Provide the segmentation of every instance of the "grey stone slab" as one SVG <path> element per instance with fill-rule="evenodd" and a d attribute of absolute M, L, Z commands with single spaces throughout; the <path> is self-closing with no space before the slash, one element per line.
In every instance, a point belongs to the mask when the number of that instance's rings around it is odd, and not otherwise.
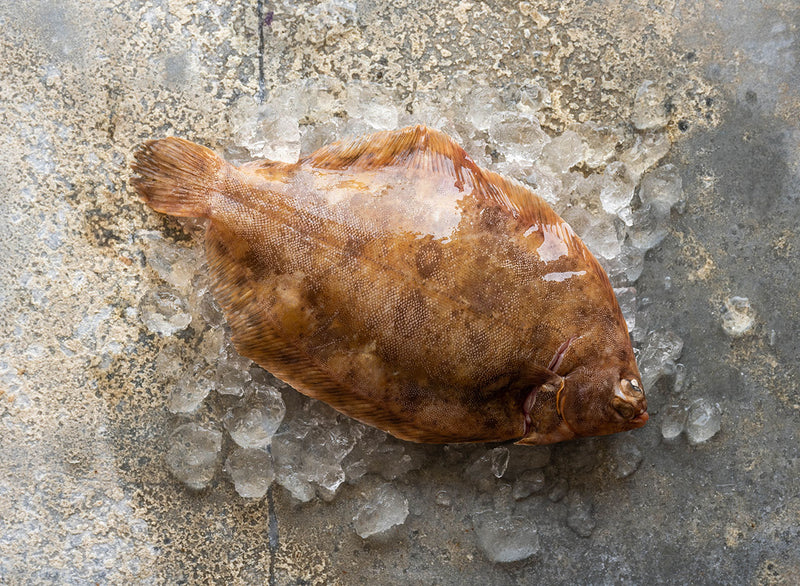
<path fill-rule="evenodd" d="M 800 462 L 798 458 L 800 321 L 798 207 L 800 191 L 798 5 L 789 1 L 708 3 L 584 1 L 492 2 L 111 2 L 83 3 L 64 0 L 0 5 L 0 187 L 4 204 L 0 225 L 0 583 L 238 583 L 615 584 L 619 583 L 788 584 L 800 582 Z M 484 448 L 409 446 L 421 465 L 393 482 L 408 500 L 409 518 L 383 540 L 361 540 L 352 520 L 372 489 L 386 481 L 374 473 L 342 488 L 331 502 L 299 503 L 277 484 L 263 500 L 240 499 L 221 470 L 206 490 L 192 493 L 171 477 L 164 460 L 171 432 L 188 419 L 168 414 L 163 369 L 196 360 L 198 350 L 191 329 L 175 342 L 150 334 L 136 314 L 141 296 L 160 282 L 145 260 L 141 230 L 157 230 L 181 247 L 193 244 L 182 225 L 145 210 L 127 185 L 130 154 L 142 140 L 174 133 L 236 155 L 236 114 L 249 99 L 267 99 L 289 83 L 321 76 L 333 85 L 374 84 L 405 110 L 419 92 L 432 92 L 445 102 L 458 96 L 459 84 L 477 84 L 509 94 L 538 83 L 552 98 L 542 112 L 543 126 L 554 135 L 577 121 L 627 125 L 637 90 L 645 79 L 660 83 L 669 97 L 670 161 L 680 169 L 686 201 L 683 214 L 673 210 L 668 235 L 647 257 L 637 286 L 637 324 L 645 332 L 666 327 L 681 336 L 688 386 L 675 396 L 668 376 L 649 391 L 652 422 L 632 434 L 557 445 L 547 450 L 512 447 L 510 468 L 489 492 L 478 491 L 463 470 Z M 524 562 L 490 563 L 478 545 L 476 511 L 503 511 L 513 480 L 527 469 L 544 469 L 545 488 L 514 505 L 536 527 L 540 550 Z M 721 405 L 721 431 L 698 446 L 661 440 L 661 419 L 671 402 L 687 406 L 699 396 Z M 732 295 L 748 297 L 756 320 L 750 333 L 734 339 L 722 330 L 723 302 Z M 229 404 L 223 399 L 208 402 L 193 419 L 216 424 Z M 619 472 L 637 450 L 642 460 L 627 477 Z M 307 401 L 286 392 L 287 410 L 301 410 Z"/>

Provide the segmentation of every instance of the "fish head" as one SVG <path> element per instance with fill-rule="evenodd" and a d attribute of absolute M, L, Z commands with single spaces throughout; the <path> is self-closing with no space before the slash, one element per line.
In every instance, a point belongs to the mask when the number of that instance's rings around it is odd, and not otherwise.
<path fill-rule="evenodd" d="M 517 443 L 525 445 L 551 444 L 575 438 L 610 434 L 630 430 L 643 426 L 649 418 L 646 400 L 641 387 L 639 374 L 634 365 L 632 369 L 609 368 L 601 370 L 580 368 L 564 376 L 557 376 L 538 387 L 529 395 L 524 407 L 526 415 L 525 436 Z"/>
<path fill-rule="evenodd" d="M 557 409 L 565 425 L 579 437 L 606 435 L 631 430 L 641 427 L 648 421 L 647 402 L 641 386 L 639 373 L 634 364 L 633 368 L 581 369 L 564 376 L 564 385 L 557 400 Z"/>

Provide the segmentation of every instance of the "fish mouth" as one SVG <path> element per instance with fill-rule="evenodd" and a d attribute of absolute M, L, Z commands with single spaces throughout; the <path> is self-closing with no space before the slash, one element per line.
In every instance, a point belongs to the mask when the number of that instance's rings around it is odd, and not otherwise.
<path fill-rule="evenodd" d="M 638 428 L 643 426 L 647 423 L 649 419 L 649 413 L 645 410 L 630 420 L 630 424 L 635 428 Z"/>

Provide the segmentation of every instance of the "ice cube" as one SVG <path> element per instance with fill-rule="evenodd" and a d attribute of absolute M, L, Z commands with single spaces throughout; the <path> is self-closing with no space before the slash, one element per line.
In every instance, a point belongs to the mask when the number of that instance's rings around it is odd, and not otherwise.
<path fill-rule="evenodd" d="M 420 462 L 413 452 L 407 453 L 407 446 L 389 437 L 385 432 L 365 426 L 360 426 L 356 443 L 353 449 L 347 456 L 343 463 L 348 481 L 352 483 L 368 473 L 379 474 L 386 480 L 393 480 L 420 466 Z"/>
<path fill-rule="evenodd" d="M 635 182 L 631 176 L 625 164 L 619 161 L 616 161 L 609 164 L 604 171 L 601 188 L 599 196 L 603 208 L 607 213 L 616 215 L 629 206 L 633 198 Z"/>
<path fill-rule="evenodd" d="M 330 120 L 313 124 L 306 124 L 301 127 L 301 153 L 311 153 L 318 149 L 342 138 L 345 134 L 342 121 L 338 118 L 333 118 Z"/>
<path fill-rule="evenodd" d="M 271 457 L 266 451 L 259 449 L 236 448 L 227 458 L 224 469 L 229 475 L 238 494 L 245 498 L 260 498 L 264 496 L 275 478 Z"/>
<path fill-rule="evenodd" d="M 528 167 L 518 175 L 515 173 L 509 173 L 498 165 L 498 171 L 511 177 L 518 177 L 527 184 L 534 193 L 552 205 L 556 205 L 563 194 L 563 188 L 561 179 L 545 168 L 536 166 Z"/>
<path fill-rule="evenodd" d="M 202 334 L 202 338 L 198 346 L 198 354 L 203 357 L 206 362 L 211 365 L 215 365 L 224 357 L 223 354 L 226 348 L 226 333 L 224 328 L 220 327 L 212 327 L 204 330 Z"/>
<path fill-rule="evenodd" d="M 382 86 L 363 84 L 354 84 L 348 87 L 345 108 L 349 117 L 353 120 L 360 121 L 369 128 L 368 132 L 373 132 L 377 130 L 395 130 L 398 126 L 399 113 L 394 99 Z"/>
<path fill-rule="evenodd" d="M 673 393 L 678 394 L 682 393 L 686 386 L 686 368 L 684 364 L 678 363 L 675 366 L 675 372 L 673 384 Z"/>
<path fill-rule="evenodd" d="M 639 196 L 643 206 L 652 205 L 657 205 L 668 210 L 683 200 L 682 179 L 676 166 L 672 164 L 664 164 L 645 174 L 641 181 L 639 192 Z"/>
<path fill-rule="evenodd" d="M 648 131 L 637 135 L 633 145 L 619 156 L 619 160 L 625 164 L 629 175 L 634 184 L 638 182 L 643 174 L 658 163 L 669 151 L 671 144 L 668 137 L 665 133 L 657 131 Z"/>
<path fill-rule="evenodd" d="M 626 478 L 635 472 L 638 468 L 642 460 L 642 454 L 633 438 L 626 436 L 617 440 L 614 447 L 613 461 L 612 466 L 615 477 L 619 479 Z"/>
<path fill-rule="evenodd" d="M 517 515 L 508 515 L 491 511 L 485 511 L 475 515 L 474 524 L 475 531 L 480 549 L 491 561 L 502 563 L 516 562 L 529 558 L 538 552 L 540 548 L 538 533 L 536 527 L 531 519 Z"/>
<path fill-rule="evenodd" d="M 612 259 L 620 254 L 622 239 L 624 235 L 619 228 L 615 217 L 600 211 L 593 213 L 578 204 L 564 210 L 562 216 L 582 239 L 586 245 L 594 254 L 607 259 Z"/>
<path fill-rule="evenodd" d="M 722 313 L 722 325 L 725 332 L 732 337 L 740 337 L 750 332 L 755 322 L 755 318 L 751 310 L 749 299 L 745 297 L 733 296 L 727 298 L 724 302 L 724 309 Z"/>
<path fill-rule="evenodd" d="M 169 336 L 186 328 L 192 319 L 185 301 L 172 290 L 164 288 L 150 289 L 142 298 L 139 305 L 139 313 L 142 321 L 151 332 L 164 336 Z"/>
<path fill-rule="evenodd" d="M 541 162 L 551 168 L 554 172 L 561 173 L 568 172 L 571 168 L 584 160 L 586 150 L 586 146 L 581 137 L 576 132 L 569 130 L 565 130 L 561 135 L 554 138 L 542 148 Z"/>
<path fill-rule="evenodd" d="M 155 359 L 154 366 L 155 373 L 160 379 L 164 379 L 172 381 L 177 380 L 177 376 L 183 371 L 185 365 L 185 361 L 182 355 L 182 345 L 177 343 L 170 343 L 163 346 Z"/>
<path fill-rule="evenodd" d="M 643 389 L 650 390 L 659 378 L 665 374 L 674 370 L 675 366 L 675 360 L 680 356 L 683 346 L 683 340 L 676 334 L 670 330 L 662 329 L 650 333 L 646 344 L 639 357 L 638 362 L 642 376 Z"/>
<path fill-rule="evenodd" d="M 479 86 L 469 91 L 463 102 L 467 107 L 466 119 L 474 128 L 480 131 L 487 131 L 492 123 L 492 118 L 501 110 L 500 106 L 501 102 L 499 94 L 493 87 L 483 86 Z M 509 120 L 513 117 L 508 116 Z"/>
<path fill-rule="evenodd" d="M 231 118 L 234 126 L 233 139 L 236 144 L 246 148 L 252 158 L 261 158 L 292 163 L 297 161 L 300 153 L 300 131 L 298 123 L 298 112 L 292 110 L 298 102 L 290 100 L 279 103 L 279 99 L 260 105 L 252 103 L 251 97 L 240 98 L 231 110 Z"/>
<path fill-rule="evenodd" d="M 689 407 L 686 424 L 686 434 L 690 443 L 694 445 L 702 443 L 712 438 L 721 429 L 721 419 L 722 413 L 718 404 L 712 403 L 706 399 L 702 398 L 693 402 Z"/>
<path fill-rule="evenodd" d="M 366 474 L 375 471 L 373 467 L 376 462 L 375 454 L 387 439 L 387 434 L 384 432 L 375 428 L 364 426 L 360 426 L 353 429 L 355 440 L 356 440 L 353 448 L 343 461 L 343 467 L 345 471 L 348 482 L 352 483 L 358 480 Z"/>
<path fill-rule="evenodd" d="M 509 453 L 508 448 L 500 447 L 490 451 L 491 470 L 493 475 L 497 478 L 503 477 L 507 468 L 509 460 Z"/>
<path fill-rule="evenodd" d="M 521 500 L 529 496 L 542 490 L 545 484 L 545 477 L 544 472 L 539 468 L 534 470 L 526 470 L 516 479 L 513 485 L 512 495 L 515 500 Z"/>
<path fill-rule="evenodd" d="M 253 395 L 241 400 L 237 405 L 228 410 L 223 419 L 224 425 L 234 442 L 244 448 L 264 448 L 269 445 L 272 437 L 279 427 L 284 417 L 286 409 L 280 393 L 276 388 L 264 385 L 260 387 Z"/>
<path fill-rule="evenodd" d="M 558 502 L 562 500 L 567 494 L 569 487 L 568 481 L 563 478 L 559 478 L 555 480 L 555 481 L 548 495 L 549 500 L 552 502 Z"/>
<path fill-rule="evenodd" d="M 662 86 L 650 80 L 645 80 L 638 89 L 634 101 L 631 120 L 635 128 L 639 130 L 655 129 L 664 127 L 667 123 L 669 118 L 666 107 L 666 94 Z"/>
<path fill-rule="evenodd" d="M 617 145 L 623 142 L 623 134 L 620 130 L 588 122 L 570 126 L 570 129 L 580 135 L 586 145 L 584 155 L 584 159 L 587 166 L 591 169 L 599 168 L 608 163 L 615 157 Z"/>
<path fill-rule="evenodd" d="M 186 414 L 196 411 L 214 387 L 214 375 L 204 362 L 193 366 L 184 372 L 172 388 L 167 404 L 167 409 L 172 413 L 181 413 Z"/>
<path fill-rule="evenodd" d="M 354 525 L 356 533 L 364 539 L 375 535 L 379 535 L 386 532 L 393 527 L 404 523 L 409 512 L 407 499 L 392 485 L 385 484 L 378 487 L 367 495 L 367 501 L 359 510 L 354 518 Z"/>
<path fill-rule="evenodd" d="M 626 229 L 631 244 L 644 252 L 658 245 L 668 233 L 668 224 L 670 216 L 668 208 L 662 205 L 650 203 L 632 212 L 631 223 Z"/>
<path fill-rule="evenodd" d="M 465 474 L 478 489 L 485 492 L 491 491 L 495 484 L 495 479 L 503 476 L 507 467 L 509 459 L 509 452 L 507 447 L 498 447 L 481 454 L 466 468 Z"/>
<path fill-rule="evenodd" d="M 519 93 L 519 98 L 516 105 L 518 111 L 523 114 L 529 116 L 533 116 L 542 109 L 552 106 L 552 99 L 548 90 L 536 84 L 520 88 Z"/>
<path fill-rule="evenodd" d="M 216 469 L 222 444 L 222 433 L 215 429 L 192 422 L 180 426 L 171 435 L 169 439 L 169 446 L 166 456 L 166 461 L 173 475 L 190 488 L 197 490 L 205 488 L 213 479 Z"/>
<path fill-rule="evenodd" d="M 563 183 L 565 193 L 559 198 L 573 206 L 586 208 L 589 207 L 596 208 L 599 201 L 599 195 L 602 188 L 602 174 L 594 173 L 585 176 L 580 173 L 575 172 L 562 175 L 561 179 Z M 559 210 L 563 216 L 563 208 Z"/>
<path fill-rule="evenodd" d="M 574 491 L 568 495 L 567 525 L 578 535 L 586 538 L 590 537 L 596 525 L 593 513 L 593 507 L 590 501 L 578 493 Z"/>
<path fill-rule="evenodd" d="M 679 437 L 684 430 L 686 419 L 686 410 L 682 405 L 675 404 L 665 406 L 662 412 L 661 417 L 661 431 L 663 439 L 667 441 L 673 441 Z"/>
<path fill-rule="evenodd" d="M 620 248 L 620 253 L 616 258 L 624 276 L 629 282 L 635 282 L 642 273 L 644 264 L 644 252 L 630 244 L 627 238 L 622 244 Z"/>
<path fill-rule="evenodd" d="M 499 481 L 496 486 L 495 489 L 491 495 L 492 501 L 492 510 L 498 513 L 502 512 L 510 515 L 514 511 L 515 501 L 513 497 L 513 487 L 509 482 L 503 481 Z"/>
<path fill-rule="evenodd" d="M 442 106 L 439 101 L 437 94 L 433 92 L 416 92 L 413 97 L 412 106 L 412 114 L 403 117 L 403 124 L 407 125 L 421 123 L 433 128 L 441 129 L 447 123 L 447 119 L 444 115 Z"/>
<path fill-rule="evenodd" d="M 506 161 L 511 161 L 530 164 L 539 157 L 545 144 L 550 143 L 550 138 L 541 128 L 537 119 L 523 116 L 509 112 L 498 112 L 491 115 L 488 120 L 488 127 L 489 138 Z"/>
<path fill-rule="evenodd" d="M 145 257 L 149 265 L 155 270 L 159 277 L 182 292 L 186 292 L 189 288 L 190 283 L 199 263 L 198 252 L 194 249 L 177 245 L 167 241 L 159 232 L 151 231 L 141 231 L 136 235 L 141 238 L 144 245 Z"/>
<path fill-rule="evenodd" d="M 419 462 L 411 455 L 405 452 L 404 446 L 392 443 L 382 444 L 379 449 L 374 452 L 373 461 L 369 470 L 380 474 L 385 480 L 393 480 L 404 475 L 411 470 L 419 469 Z"/>
<path fill-rule="evenodd" d="M 252 379 L 249 369 L 253 361 L 239 355 L 232 346 L 228 346 L 225 359 L 221 359 L 216 367 L 216 374 L 217 378 L 215 388 L 219 394 L 239 397 L 243 396 L 246 388 Z"/>
<path fill-rule="evenodd" d="M 302 502 L 308 502 L 315 496 L 316 490 L 310 480 L 306 469 L 308 465 L 302 443 L 290 432 L 277 434 L 273 439 L 271 448 L 275 470 L 276 481 L 285 488 L 297 499 Z"/>
<path fill-rule="evenodd" d="M 217 328 L 223 324 L 225 320 L 221 309 L 214 298 L 212 292 L 206 286 L 206 278 L 199 278 L 196 276 L 192 283 L 193 290 L 192 303 L 193 312 L 200 321 L 204 322 L 213 328 Z"/>

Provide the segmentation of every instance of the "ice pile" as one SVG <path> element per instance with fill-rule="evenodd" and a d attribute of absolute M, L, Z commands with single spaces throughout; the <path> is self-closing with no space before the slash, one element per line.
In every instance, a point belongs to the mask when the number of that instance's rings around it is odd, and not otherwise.
<path fill-rule="evenodd" d="M 423 123 L 446 132 L 465 148 L 477 163 L 528 184 L 568 220 L 596 254 L 617 284 L 635 281 L 640 274 L 644 253 L 666 236 L 670 210 L 682 202 L 681 178 L 674 165 L 657 165 L 671 147 L 665 128 L 668 121 L 665 90 L 656 83 L 644 81 L 635 98 L 632 125 L 609 126 L 588 122 L 572 125 L 553 137 L 541 127 L 539 116 L 552 103 L 548 91 L 540 86 L 509 86 L 500 90 L 465 76 L 454 78 L 445 92 L 416 92 L 404 104 L 392 91 L 379 85 L 356 81 L 346 86 L 329 78 L 305 80 L 274 88 L 263 105 L 242 97 L 232 110 L 230 154 L 245 152 L 249 157 L 294 161 L 300 155 L 338 138 Z"/>
<path fill-rule="evenodd" d="M 371 491 L 367 496 L 367 501 L 359 510 L 354 518 L 354 527 L 357 534 L 364 539 L 386 533 L 393 527 L 404 523 L 409 513 L 407 499 L 395 488 L 389 484 L 384 484 Z"/>
<path fill-rule="evenodd" d="M 301 155 L 342 137 L 422 123 L 443 130 L 461 144 L 478 164 L 527 184 L 568 220 L 609 272 L 630 330 L 645 342 L 639 357 L 646 390 L 662 376 L 676 374 L 682 343 L 672 332 L 658 331 L 647 337 L 636 326 L 636 291 L 632 286 L 641 273 L 645 253 L 666 237 L 671 212 L 680 212 L 683 198 L 680 174 L 673 165 L 659 163 L 671 146 L 666 132 L 668 95 L 660 85 L 645 81 L 635 96 L 631 124 L 615 126 L 590 122 L 572 124 L 556 135 L 542 127 L 543 112 L 553 104 L 548 90 L 539 86 L 510 86 L 500 89 L 467 76 L 455 77 L 442 93 L 416 92 L 404 102 L 389 89 L 366 81 L 345 85 L 328 78 L 309 79 L 272 88 L 263 104 L 244 96 L 232 107 L 226 156 L 234 163 L 260 157 L 293 162 Z M 176 477 L 194 487 L 206 486 L 222 468 L 243 497 L 260 498 L 274 481 L 299 500 L 332 499 L 345 483 L 372 485 L 376 477 L 392 483 L 423 464 L 419 449 L 355 422 L 314 401 L 294 398 L 288 413 L 284 405 L 285 387 L 235 352 L 220 311 L 211 294 L 207 271 L 202 265 L 199 225 L 189 223 L 186 230 L 196 238 L 192 247 L 169 242 L 156 232 L 140 232 L 148 266 L 164 283 L 144 294 L 136 312 L 147 329 L 165 339 L 156 371 L 170 395 L 166 403 L 180 425 L 170 440 L 168 462 Z M 544 472 L 534 466 L 505 478 L 509 465 L 508 447 L 467 452 L 463 474 L 485 499 L 492 496 L 519 503 L 540 492 L 556 502 L 567 496 L 569 485 L 563 477 L 546 484 Z M 475 518 L 479 547 L 494 561 L 511 561 L 533 555 L 539 548 L 536 528 L 513 510 Z M 361 536 L 373 535 L 405 520 L 408 504 L 390 483 L 369 496 L 354 525 Z M 568 498 L 568 525 L 583 536 L 594 528 L 591 505 L 573 495 Z M 634 471 L 642 458 L 635 445 L 622 443 L 614 457 L 615 474 L 623 478 Z M 349 26 L 349 16 L 325 9 L 323 13 L 340 27 Z M 450 507 L 451 495 L 440 493 L 435 502 Z M 319 30 L 323 41 L 329 32 Z"/>
<path fill-rule="evenodd" d="M 289 491 L 295 498 L 303 502 L 309 501 L 316 495 L 325 500 L 331 500 L 346 480 L 342 462 L 354 447 L 356 439 L 352 429 L 357 423 L 337 413 L 321 403 L 309 402 L 303 410 L 293 416 L 272 440 L 272 453 L 275 465 L 276 481 Z"/>

